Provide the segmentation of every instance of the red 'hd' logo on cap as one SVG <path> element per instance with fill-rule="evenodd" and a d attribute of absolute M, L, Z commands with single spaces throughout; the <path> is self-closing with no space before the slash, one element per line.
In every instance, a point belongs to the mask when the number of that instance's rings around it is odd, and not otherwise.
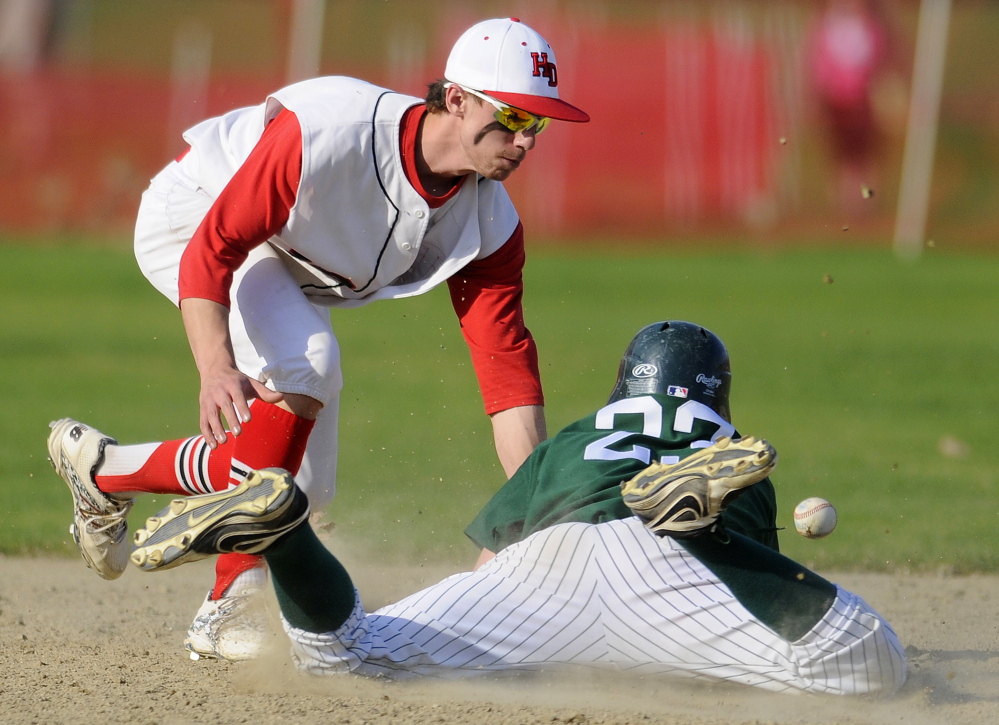
<path fill-rule="evenodd" d="M 532 52 L 531 56 L 533 60 L 533 77 L 544 77 L 548 79 L 548 85 L 554 87 L 558 85 L 557 78 L 557 71 L 555 63 L 549 61 L 547 52 Z"/>

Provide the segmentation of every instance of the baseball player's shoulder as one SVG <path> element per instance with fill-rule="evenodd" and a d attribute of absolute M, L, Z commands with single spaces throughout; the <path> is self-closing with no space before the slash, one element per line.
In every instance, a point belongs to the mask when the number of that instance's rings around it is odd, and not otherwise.
<path fill-rule="evenodd" d="M 347 123 L 370 122 L 377 110 L 379 117 L 387 113 L 391 118 L 399 117 L 408 108 L 423 101 L 417 97 L 405 95 L 360 79 L 344 76 L 324 76 L 299 82 L 276 91 L 268 99 L 269 104 L 275 103 L 300 115 L 311 115 L 331 121 L 336 120 Z"/>

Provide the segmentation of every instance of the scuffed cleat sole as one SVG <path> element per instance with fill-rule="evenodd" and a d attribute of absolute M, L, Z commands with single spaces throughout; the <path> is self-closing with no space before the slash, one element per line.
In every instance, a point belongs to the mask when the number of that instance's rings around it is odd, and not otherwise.
<path fill-rule="evenodd" d="M 736 440 L 724 438 L 674 464 L 653 464 L 632 479 L 621 484 L 624 502 L 656 535 L 682 538 L 698 535 L 712 527 L 724 507 L 748 487 L 764 479 L 776 467 L 777 453 L 767 441 L 749 437 Z"/>
<path fill-rule="evenodd" d="M 259 554 L 306 519 L 309 512 L 307 499 L 287 472 L 279 469 L 265 469 L 253 472 L 236 489 L 173 500 L 166 508 L 147 520 L 145 526 L 136 531 L 133 540 L 135 548 L 131 556 L 132 563 L 145 571 L 163 570 L 220 553 Z"/>

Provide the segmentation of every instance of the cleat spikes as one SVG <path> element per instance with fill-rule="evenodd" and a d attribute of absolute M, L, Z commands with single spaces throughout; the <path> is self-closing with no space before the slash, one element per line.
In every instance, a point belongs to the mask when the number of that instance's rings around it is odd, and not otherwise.
<path fill-rule="evenodd" d="M 166 569 L 219 553 L 261 553 L 308 518 L 309 509 L 307 497 L 295 484 L 289 473 L 280 469 L 264 469 L 252 473 L 238 486 L 229 490 L 174 500 L 168 507 L 149 519 L 135 535 L 136 551 L 141 557 L 131 560 L 144 570 Z"/>
<path fill-rule="evenodd" d="M 776 451 L 765 440 L 748 437 L 736 440 L 726 437 L 674 464 L 653 464 L 631 479 L 620 484 L 625 504 L 657 535 L 678 538 L 689 538 L 712 530 L 724 507 L 748 487 L 765 478 L 776 465 Z"/>

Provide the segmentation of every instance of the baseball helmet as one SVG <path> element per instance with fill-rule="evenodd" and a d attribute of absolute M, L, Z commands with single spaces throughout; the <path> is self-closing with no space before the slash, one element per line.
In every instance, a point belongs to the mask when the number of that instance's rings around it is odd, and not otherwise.
<path fill-rule="evenodd" d="M 682 321 L 662 321 L 644 327 L 637 333 L 628 346 L 620 363 L 617 380 L 608 402 L 650 394 L 664 394 L 698 401 L 706 405 L 730 422 L 729 397 L 731 381 L 730 361 L 726 347 L 714 333 L 696 324 Z"/>

